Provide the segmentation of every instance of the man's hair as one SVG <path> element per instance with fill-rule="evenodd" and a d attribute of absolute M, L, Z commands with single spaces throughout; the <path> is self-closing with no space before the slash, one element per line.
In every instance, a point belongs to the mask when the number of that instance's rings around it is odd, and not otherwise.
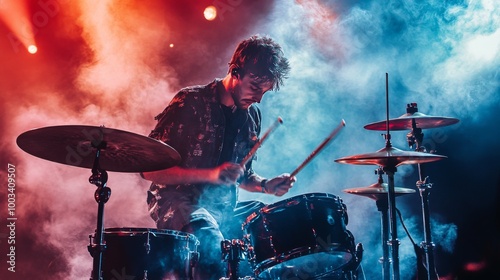
<path fill-rule="evenodd" d="M 229 64 L 229 72 L 234 73 L 238 73 L 241 77 L 248 73 L 251 73 L 264 81 L 272 81 L 272 86 L 271 90 L 278 90 L 284 83 L 284 79 L 288 78 L 290 67 L 288 60 L 284 55 L 281 46 L 275 42 L 270 37 L 257 35 L 254 35 L 249 38 L 240 42 L 235 51 Z"/>

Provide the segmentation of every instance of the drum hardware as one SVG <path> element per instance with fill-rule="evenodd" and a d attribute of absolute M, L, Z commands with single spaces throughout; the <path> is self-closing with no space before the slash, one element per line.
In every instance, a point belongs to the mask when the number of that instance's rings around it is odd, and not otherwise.
<path fill-rule="evenodd" d="M 40 158 L 68 165 L 86 168 L 91 168 L 92 174 L 89 178 L 89 182 L 97 186 L 94 197 L 98 205 L 96 235 L 93 243 L 87 246 L 93 258 L 93 267 L 90 279 L 102 280 L 102 256 L 107 246 L 103 243 L 104 221 L 104 205 L 110 198 L 111 190 L 107 185 L 108 175 L 106 171 L 127 172 L 143 172 L 163 169 L 176 165 L 180 160 L 180 155 L 171 147 L 157 140 L 129 132 L 110 128 L 90 126 L 52 126 L 26 131 L 17 137 L 16 141 L 18 146 L 26 152 Z"/>
<path fill-rule="evenodd" d="M 435 280 L 439 279 L 434 260 L 434 249 L 435 245 L 432 241 L 432 237 L 430 225 L 429 196 L 432 185 L 429 181 L 429 176 L 424 177 L 423 172 L 423 167 L 419 163 L 418 166 L 419 180 L 415 183 L 419 191 L 421 199 L 422 215 L 424 234 L 424 241 L 422 241 L 420 247 L 422 251 L 416 251 L 424 254 L 424 265 L 427 280 Z M 426 123 L 420 123 L 418 118 L 411 118 L 411 130 L 407 135 L 407 140 L 410 148 L 415 147 L 415 150 L 421 152 L 426 152 L 426 148 L 422 144 L 424 136 L 422 132 L 422 128 L 430 128 L 454 124 L 458 122 L 458 119 L 446 118 L 447 121 L 440 120 L 440 123 L 435 122 L 433 127 L 430 122 Z M 418 108 L 417 103 L 412 103 L 407 105 L 407 115 L 413 115 L 418 114 Z"/>
<path fill-rule="evenodd" d="M 190 280 L 195 278 L 191 277 L 195 274 L 194 273 L 193 269 L 194 270 L 198 262 L 199 262 L 200 255 L 199 251 L 198 253 L 196 248 L 194 251 L 190 251 L 189 254 L 189 256 L 190 260 L 188 265 L 189 267 L 189 271 L 188 275 L 190 276 L 188 279 Z M 197 247 L 199 244 L 199 242 L 197 242 L 196 245 Z"/>
<path fill-rule="evenodd" d="M 340 158 L 334 161 L 341 163 L 363 165 L 377 165 L 381 166 L 382 170 L 388 176 L 388 188 L 387 188 L 389 208 L 389 217 L 391 233 L 391 238 L 387 243 L 391 246 L 392 260 L 392 271 L 394 280 L 399 280 L 399 241 L 397 238 L 397 227 L 395 199 L 396 195 L 396 190 L 394 186 L 394 174 L 397 170 L 397 166 L 405 164 L 413 164 L 437 161 L 447 157 L 419 152 L 406 152 L 392 147 L 390 140 L 390 133 L 386 138 L 386 147 L 381 149 L 374 153 L 363 154 Z"/>
<path fill-rule="evenodd" d="M 235 239 L 230 240 L 225 240 L 221 241 L 222 257 L 223 261 L 227 262 L 227 272 L 226 274 L 227 278 L 221 278 L 223 279 L 232 280 L 236 280 L 241 279 L 238 277 L 239 273 L 239 262 L 244 259 L 244 255 L 248 250 L 248 246 L 241 240 Z M 249 277 L 244 279 L 250 279 Z"/>
<path fill-rule="evenodd" d="M 390 130 L 410 130 L 407 135 L 407 141 L 410 148 L 415 148 L 415 152 L 421 152 L 426 153 L 426 150 L 422 143 L 424 136 L 422 132 L 422 128 L 434 128 L 452 125 L 460 121 L 455 118 L 431 116 L 418 112 L 418 107 L 417 103 L 409 103 L 406 108 L 406 113 L 398 118 L 388 120 Z M 428 182 L 428 177 L 424 178 L 422 162 L 415 162 L 418 165 L 419 179 L 416 183 L 421 199 L 422 214 L 424 233 L 424 241 L 421 243 L 420 250 L 416 250 L 418 255 L 423 252 L 424 256 L 425 278 L 430 279 L 438 279 L 438 277 L 434 263 L 433 249 L 435 246 L 432 241 L 430 225 L 429 210 L 429 195 L 432 184 Z M 366 125 L 365 128 L 372 130 L 383 130 L 383 121 Z"/>
<path fill-rule="evenodd" d="M 144 244 L 145 250 L 147 255 L 149 255 L 149 254 L 151 250 L 150 240 L 150 236 L 148 233 L 147 238 L 147 239 L 145 243 Z"/>
<path fill-rule="evenodd" d="M 423 167 L 418 163 L 419 180 L 415 183 L 420 193 L 424 235 L 424 241 L 421 241 L 420 250 L 416 249 L 417 257 L 422 263 L 417 266 L 419 270 L 424 270 L 418 272 L 421 280 L 423 275 L 425 272 L 425 279 L 431 280 L 435 280 L 439 279 L 434 261 L 434 249 L 435 245 L 432 241 L 432 236 L 430 226 L 429 196 L 432 185 L 428 180 L 428 176 L 423 179 Z M 422 132 L 422 128 L 417 126 L 415 119 L 412 119 L 411 126 L 412 130 L 407 135 L 407 140 L 410 148 L 415 147 L 416 152 L 417 151 L 425 152 L 425 147 L 421 145 L 424 135 Z M 418 108 L 416 103 L 407 104 L 407 112 L 412 113 L 418 113 Z M 418 256 L 423 254 L 424 256 Z"/>
<path fill-rule="evenodd" d="M 381 240 L 383 255 L 380 259 L 380 263 L 382 264 L 382 274 L 384 280 L 390 280 L 390 268 L 391 260 L 389 256 L 389 249 L 387 241 L 389 238 L 389 230 L 388 207 L 388 185 L 383 180 L 382 176 L 384 173 L 383 168 L 378 167 L 375 172 L 378 176 L 378 182 L 367 187 L 346 189 L 344 192 L 352 194 L 364 196 L 375 200 L 378 211 L 381 213 Z M 415 193 L 415 190 L 407 188 L 394 187 L 395 196 L 399 196 L 412 193 Z"/>
<path fill-rule="evenodd" d="M 394 184 L 394 175 L 397 170 L 397 166 L 404 164 L 416 164 L 436 161 L 447 157 L 419 152 L 405 152 L 392 147 L 390 131 L 391 121 L 389 118 L 389 100 L 388 77 L 388 73 L 386 73 L 386 118 L 385 125 L 386 135 L 385 133 L 386 146 L 374 153 L 363 154 L 346 157 L 335 160 L 340 163 L 368 165 L 376 165 L 381 166 L 383 171 L 387 174 L 388 180 L 388 197 L 391 238 L 388 243 L 391 248 L 392 262 L 392 275 L 394 280 L 400 280 L 399 254 L 399 247 L 400 243 L 397 237 L 396 200 L 395 200 L 396 194 Z M 408 121 L 415 122 L 415 117 L 413 120 L 404 118 L 403 123 L 407 123 Z M 397 120 L 392 120 L 392 124 L 402 122 Z M 377 130 L 381 128 L 377 125 Z"/>
<path fill-rule="evenodd" d="M 104 224 L 103 220 L 104 214 L 104 204 L 109 200 L 111 193 L 111 189 L 106 186 L 107 180 L 107 172 L 99 168 L 98 160 L 99 160 L 100 149 L 98 148 L 96 155 L 95 166 L 92 170 L 92 175 L 89 179 L 90 183 L 91 183 L 97 186 L 94 196 L 96 201 L 98 205 L 97 237 L 97 243 L 92 244 L 90 249 L 94 251 L 93 255 L 94 259 L 93 263 L 94 275 L 95 278 L 90 279 L 101 279 L 100 276 L 102 265 L 102 255 L 106 247 L 103 243 L 103 237 L 102 233 L 104 229 Z"/>

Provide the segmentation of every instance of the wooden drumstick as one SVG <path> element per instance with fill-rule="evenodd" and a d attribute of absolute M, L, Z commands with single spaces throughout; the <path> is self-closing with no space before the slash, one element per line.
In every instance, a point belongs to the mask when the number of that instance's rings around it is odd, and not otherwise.
<path fill-rule="evenodd" d="M 305 161 L 290 174 L 290 178 L 294 176 L 307 164 L 325 147 L 340 131 L 346 124 L 344 120 L 342 119 L 340 123 L 331 133 L 311 154 L 307 157 Z"/>
<path fill-rule="evenodd" d="M 278 117 L 276 121 L 273 124 L 264 134 L 259 140 L 252 148 L 250 151 L 241 162 L 240 166 L 244 167 L 246 164 L 256 152 L 258 148 L 259 148 L 269 135 L 270 133 L 276 129 L 279 125 L 283 123 L 282 117 Z"/>

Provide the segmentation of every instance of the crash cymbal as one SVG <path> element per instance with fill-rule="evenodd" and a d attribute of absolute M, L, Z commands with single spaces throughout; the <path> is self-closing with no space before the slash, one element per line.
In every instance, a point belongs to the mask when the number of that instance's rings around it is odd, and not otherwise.
<path fill-rule="evenodd" d="M 375 165 L 387 167 L 389 166 L 394 167 L 405 164 L 415 164 L 431 162 L 439 160 L 447 157 L 444 156 L 420 152 L 408 151 L 403 151 L 399 149 L 390 146 L 381 149 L 376 152 L 356 155 L 341 158 L 334 160 L 337 162 L 346 164 L 365 165 Z"/>
<path fill-rule="evenodd" d="M 344 192 L 352 194 L 359 195 L 371 198 L 375 200 L 382 198 L 387 198 L 388 191 L 388 183 L 376 183 L 367 187 L 353 188 L 343 190 Z M 398 196 L 414 193 L 417 191 L 407 188 L 395 187 L 395 195 Z"/>
<path fill-rule="evenodd" d="M 157 140 L 126 131 L 102 127 L 73 125 L 45 127 L 27 131 L 18 136 L 17 144 L 21 149 L 30 154 L 43 159 L 68 165 L 91 169 L 94 163 L 97 147 L 101 148 L 99 158 L 100 168 L 106 171 L 127 172 L 142 172 L 153 171 L 172 167 L 180 161 L 180 155 L 171 147 Z"/>
<path fill-rule="evenodd" d="M 402 130 L 410 130 L 413 128 L 412 123 L 413 118 L 416 124 L 416 127 L 424 129 L 431 128 L 441 127 L 451 125 L 460 121 L 455 118 L 444 117 L 438 116 L 431 116 L 418 112 L 412 113 L 407 113 L 397 118 L 389 119 L 389 130 L 393 131 Z M 387 120 L 377 122 L 368 124 L 364 126 L 365 129 L 383 131 L 387 129 L 386 125 Z"/>

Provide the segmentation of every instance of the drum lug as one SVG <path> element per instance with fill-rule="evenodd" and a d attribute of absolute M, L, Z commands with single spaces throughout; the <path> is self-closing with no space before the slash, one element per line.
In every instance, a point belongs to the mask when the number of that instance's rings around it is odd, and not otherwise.
<path fill-rule="evenodd" d="M 250 241 L 250 234 L 245 234 L 243 237 L 243 241 L 245 245 L 245 247 L 244 252 L 247 260 L 252 263 L 254 262 L 256 258 L 254 249 Z"/>
<path fill-rule="evenodd" d="M 150 240 L 150 234 L 148 231 L 147 236 L 146 243 L 144 245 L 146 252 L 147 255 L 149 255 L 151 249 Z"/>
<path fill-rule="evenodd" d="M 97 252 L 103 252 L 105 251 L 107 247 L 104 240 L 104 244 L 95 244 L 93 238 L 95 238 L 91 235 L 89 235 L 90 242 L 88 246 L 87 245 L 88 251 L 93 258 L 95 256 L 93 255 Z"/>
<path fill-rule="evenodd" d="M 192 251 L 189 253 L 190 257 L 189 265 L 192 269 L 193 268 L 198 264 L 200 254 L 198 254 L 200 253 L 196 251 Z"/>

